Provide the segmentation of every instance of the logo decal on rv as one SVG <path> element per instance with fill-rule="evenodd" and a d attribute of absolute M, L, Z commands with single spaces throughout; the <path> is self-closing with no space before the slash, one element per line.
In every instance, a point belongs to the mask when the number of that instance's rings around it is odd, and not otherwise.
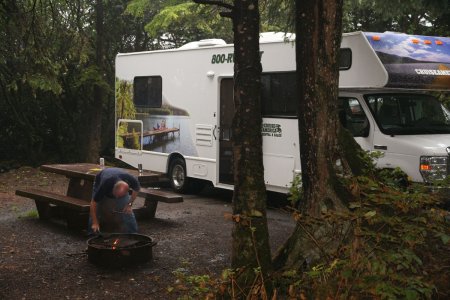
<path fill-rule="evenodd" d="M 228 53 L 227 55 L 225 54 L 216 54 L 212 55 L 212 58 L 211 63 L 214 64 L 232 63 L 234 63 L 234 53 Z"/>
<path fill-rule="evenodd" d="M 227 54 L 214 54 L 212 55 L 211 64 L 215 64 L 234 63 L 234 53 L 229 53 Z M 260 51 L 260 58 L 261 58 L 264 51 Z"/>
<path fill-rule="evenodd" d="M 282 137 L 282 128 L 280 124 L 263 123 L 262 126 L 262 136 L 281 137 Z"/>
<path fill-rule="evenodd" d="M 415 72 L 420 75 L 433 75 L 450 76 L 450 70 L 443 70 L 425 69 L 415 69 Z"/>

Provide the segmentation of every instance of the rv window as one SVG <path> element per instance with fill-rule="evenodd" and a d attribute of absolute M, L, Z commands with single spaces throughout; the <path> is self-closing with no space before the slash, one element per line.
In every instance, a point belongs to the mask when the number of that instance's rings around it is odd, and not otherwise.
<path fill-rule="evenodd" d="M 289 72 L 285 73 L 264 73 L 261 78 L 262 86 L 261 100 L 262 104 L 262 113 L 263 117 L 297 117 L 297 102 L 296 77 L 295 72 Z"/>
<path fill-rule="evenodd" d="M 352 52 L 350 48 L 343 48 L 339 50 L 339 70 L 347 70 L 351 68 L 352 62 Z"/>
<path fill-rule="evenodd" d="M 383 133 L 393 135 L 432 134 L 450 134 L 450 112 L 434 97 L 430 95 L 420 94 L 398 94 L 381 94 L 365 95 L 366 101 L 380 128 Z"/>
<path fill-rule="evenodd" d="M 136 107 L 147 108 L 160 108 L 162 104 L 162 78 L 159 76 L 150 76 L 148 77 L 135 77 L 133 86 L 134 90 L 134 103 Z"/>

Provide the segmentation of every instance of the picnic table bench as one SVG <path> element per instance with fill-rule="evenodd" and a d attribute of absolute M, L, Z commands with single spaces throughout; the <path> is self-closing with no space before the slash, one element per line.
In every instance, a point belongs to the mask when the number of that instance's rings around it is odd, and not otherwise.
<path fill-rule="evenodd" d="M 34 199 L 40 220 L 48 220 L 52 218 L 61 218 L 65 220 L 69 229 L 79 230 L 87 228 L 94 178 L 102 169 L 100 165 L 83 163 L 77 164 L 66 164 L 44 165 L 39 168 L 43 171 L 64 175 L 69 179 L 69 184 L 65 195 L 49 191 L 45 191 L 34 188 L 21 188 L 16 190 L 16 195 L 32 199 Z M 145 198 L 144 206 L 133 209 L 137 219 L 146 218 L 154 218 L 158 202 L 176 203 L 183 202 L 182 196 L 157 189 L 147 188 L 142 188 L 137 196 Z M 159 176 L 158 174 L 145 171 L 139 174 L 137 170 L 123 169 L 137 177 L 141 185 L 149 185 L 157 181 Z"/>
<path fill-rule="evenodd" d="M 40 190 L 33 188 L 28 188 L 24 189 L 17 189 L 15 193 L 16 195 L 32 199 L 34 199 L 40 220 L 48 220 L 54 217 L 61 217 L 65 219 L 69 229 L 76 229 L 87 228 L 87 222 L 89 215 L 90 204 L 88 200 L 76 198 L 47 191 Z"/>
<path fill-rule="evenodd" d="M 154 218 L 156 211 L 158 203 L 159 202 L 172 203 L 176 203 L 183 202 L 183 197 L 177 194 L 165 192 L 158 189 L 141 188 L 137 196 L 141 196 L 145 198 L 144 206 L 141 208 L 137 208 L 133 210 L 137 218 Z"/>

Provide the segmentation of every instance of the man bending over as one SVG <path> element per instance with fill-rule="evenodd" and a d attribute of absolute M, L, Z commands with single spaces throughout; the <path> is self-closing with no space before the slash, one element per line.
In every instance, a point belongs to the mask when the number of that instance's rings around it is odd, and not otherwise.
<path fill-rule="evenodd" d="M 136 233 L 138 229 L 136 220 L 132 209 L 132 205 L 137 196 L 140 186 L 138 180 L 133 176 L 121 169 L 117 168 L 106 168 L 96 175 L 94 183 L 92 199 L 90 203 L 90 214 L 89 227 L 88 231 L 91 233 L 106 232 L 113 233 Z"/>

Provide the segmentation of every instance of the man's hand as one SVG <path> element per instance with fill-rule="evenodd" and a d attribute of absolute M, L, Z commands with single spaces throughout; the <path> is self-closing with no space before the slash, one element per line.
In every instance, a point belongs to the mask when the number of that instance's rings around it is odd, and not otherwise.
<path fill-rule="evenodd" d="M 91 226 L 91 228 L 94 233 L 98 233 L 100 232 L 100 228 L 98 223 L 97 222 L 93 222 Z"/>
<path fill-rule="evenodd" d="M 128 204 L 126 205 L 125 206 L 123 210 L 124 213 L 128 214 L 132 214 L 132 206 Z"/>

